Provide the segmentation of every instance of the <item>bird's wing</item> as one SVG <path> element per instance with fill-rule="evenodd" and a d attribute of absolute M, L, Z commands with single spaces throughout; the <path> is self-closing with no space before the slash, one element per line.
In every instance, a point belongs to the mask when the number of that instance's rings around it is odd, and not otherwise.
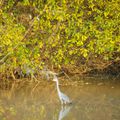
<path fill-rule="evenodd" d="M 69 97 L 63 93 L 61 93 L 63 99 L 68 100 L 66 101 L 70 101 Z"/>

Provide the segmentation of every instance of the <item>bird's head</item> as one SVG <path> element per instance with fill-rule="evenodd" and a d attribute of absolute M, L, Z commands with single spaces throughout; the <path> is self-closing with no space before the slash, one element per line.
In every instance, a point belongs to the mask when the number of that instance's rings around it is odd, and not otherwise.
<path fill-rule="evenodd" d="M 54 76 L 53 81 L 58 81 L 58 80 L 57 76 Z"/>

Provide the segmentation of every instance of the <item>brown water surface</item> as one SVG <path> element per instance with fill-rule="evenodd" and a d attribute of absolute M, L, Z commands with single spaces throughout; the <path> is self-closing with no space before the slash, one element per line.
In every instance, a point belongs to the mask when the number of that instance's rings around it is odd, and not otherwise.
<path fill-rule="evenodd" d="M 55 83 L 51 81 L 47 81 L 33 84 L 34 83 L 28 83 L 20 84 L 16 83 L 16 82 L 6 89 L 1 87 L 0 92 L 0 120 L 120 120 L 120 86 L 119 82 L 106 82 L 102 80 L 99 82 L 94 82 L 98 80 L 96 80 L 83 82 L 84 81 L 81 80 L 77 81 L 69 81 L 65 83 L 61 83 L 60 87 L 61 91 L 68 95 L 73 102 L 71 105 L 61 106 L 60 102 L 58 98 Z M 2 83 L 1 86 L 3 86 Z"/>

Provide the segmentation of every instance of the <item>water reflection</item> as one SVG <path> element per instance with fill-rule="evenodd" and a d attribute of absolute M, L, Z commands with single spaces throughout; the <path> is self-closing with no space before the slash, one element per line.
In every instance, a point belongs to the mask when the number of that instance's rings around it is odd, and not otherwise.
<path fill-rule="evenodd" d="M 17 86 L 16 88 L 18 89 L 5 90 L 1 89 L 0 92 L 0 120 L 120 120 L 120 85 L 118 84 L 114 84 L 114 88 L 112 88 L 113 84 L 111 86 L 110 84 L 106 85 L 98 85 L 100 86 L 95 85 L 75 86 L 61 86 L 62 90 L 69 94 L 73 101 L 72 105 L 61 106 L 59 99 L 53 84 L 48 83 L 48 85 L 46 85 L 47 83 L 38 85 L 31 95 L 30 91 L 34 87 L 29 85 L 23 86 L 19 90 Z"/>
<path fill-rule="evenodd" d="M 58 120 L 62 120 L 69 112 L 72 107 L 71 105 L 67 106 L 69 105 L 65 106 L 61 106 L 61 109 L 59 113 L 59 117 Z"/>

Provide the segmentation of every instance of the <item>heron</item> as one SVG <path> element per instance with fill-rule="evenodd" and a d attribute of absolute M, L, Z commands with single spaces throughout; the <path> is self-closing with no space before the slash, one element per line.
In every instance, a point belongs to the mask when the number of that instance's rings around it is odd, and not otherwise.
<path fill-rule="evenodd" d="M 54 81 L 56 82 L 57 90 L 59 98 L 61 102 L 61 104 L 71 104 L 72 102 L 67 95 L 66 95 L 60 91 L 58 78 L 57 77 L 56 75 L 52 76 L 54 77 L 53 80 Z"/>

